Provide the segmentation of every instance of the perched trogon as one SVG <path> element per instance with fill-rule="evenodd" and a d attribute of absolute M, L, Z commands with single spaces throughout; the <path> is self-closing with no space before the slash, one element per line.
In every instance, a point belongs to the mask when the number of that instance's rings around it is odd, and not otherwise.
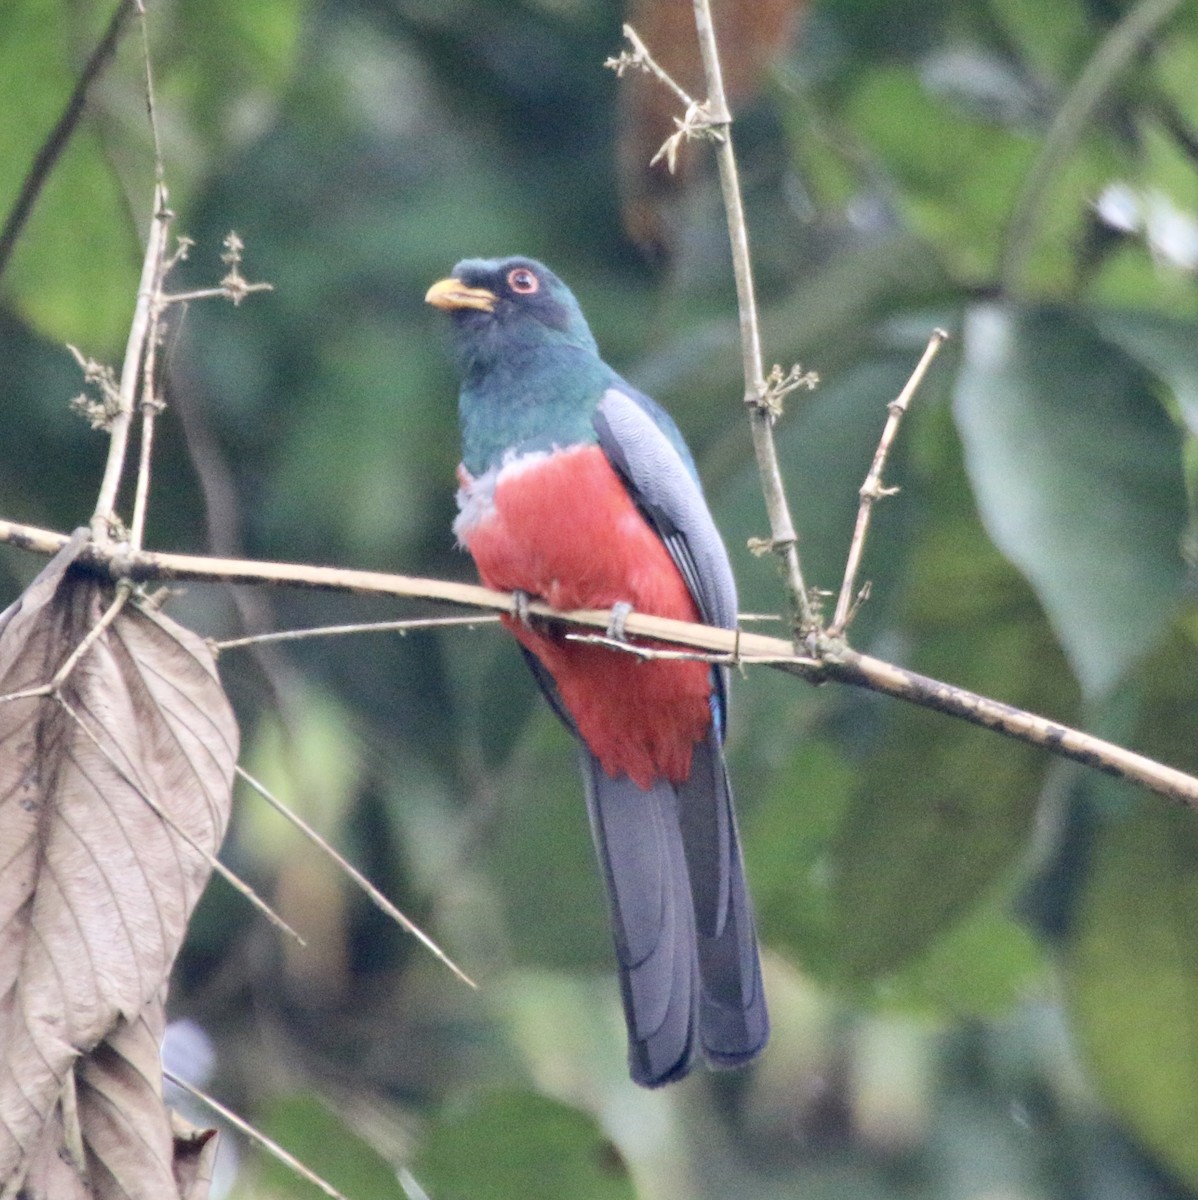
<path fill-rule="evenodd" d="M 454 532 L 473 557 L 485 585 L 542 599 L 557 609 L 613 608 L 735 628 L 738 602 L 728 556 L 705 502 L 691 455 L 671 417 L 604 363 L 574 295 L 549 269 L 532 259 L 464 260 L 427 292 L 426 301 L 452 316 L 452 348 L 461 382 L 459 402 L 463 449 Z M 738 1066 L 756 1057 L 769 1037 L 757 944 L 722 747 L 727 715 L 727 669 L 695 661 L 639 658 L 607 647 L 570 641 L 558 630 L 513 616 L 507 619 L 544 694 L 580 744 L 590 824 L 609 900 L 634 1081 L 649 1088 L 682 1078 L 700 1053 L 712 1066 Z"/>

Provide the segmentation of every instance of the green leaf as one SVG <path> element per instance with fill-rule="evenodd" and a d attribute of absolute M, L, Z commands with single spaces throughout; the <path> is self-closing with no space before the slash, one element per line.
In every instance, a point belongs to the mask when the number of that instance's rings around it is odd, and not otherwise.
<path fill-rule="evenodd" d="M 1178 414 L 1192 434 L 1198 436 L 1198 330 L 1192 320 L 1180 320 L 1157 313 L 1130 311 L 1112 312 L 1096 311 L 1093 315 L 1094 324 L 1103 337 L 1132 357 L 1170 389 L 1177 406 Z"/>
<path fill-rule="evenodd" d="M 870 73 L 850 101 L 847 118 L 899 182 L 898 200 L 912 225 L 936 246 L 950 271 L 961 280 L 982 281 L 994 278 L 1002 231 L 1022 179 L 1034 159 L 1036 143 L 992 121 L 973 120 L 936 97 L 924 86 L 914 68 L 889 66 Z"/>
<path fill-rule="evenodd" d="M 1011 914 L 1009 897 L 1005 892 L 985 903 L 933 944 L 928 952 L 886 983 L 883 993 L 888 1002 L 959 1015 L 981 1017 L 1005 1012 L 1028 994 L 1029 985 L 1045 972 L 1043 949 L 1031 931 Z"/>
<path fill-rule="evenodd" d="M 98 354 L 118 347 L 133 308 L 140 256 L 129 222 L 128 208 L 98 135 L 86 124 L 77 129 L 44 185 L 18 241 L 3 280 L 3 292 L 38 331 L 55 340 L 72 340 Z M 0 219 L 10 212 L 38 153 L 64 109 L 75 83 L 77 68 L 68 51 L 76 34 L 93 40 L 99 33 L 75 30 L 67 5 L 48 6 L 35 0 L 20 0 L 6 9 L 0 41 Z M 147 179 L 143 197 L 147 221 L 152 193 L 152 180 Z"/>
<path fill-rule="evenodd" d="M 635 1200 L 636 1193 L 621 1155 L 593 1119 L 578 1110 L 531 1092 L 505 1091 L 492 1093 L 444 1112 L 430 1127 L 410 1171 L 421 1187 L 437 1200 L 583 1200 Z"/>
<path fill-rule="evenodd" d="M 1045 763 L 1044 753 L 959 721 L 894 702 L 875 702 L 873 709 L 862 708 L 856 724 L 873 731 L 852 798 L 838 826 L 830 854 L 830 937 L 838 949 L 838 976 L 861 985 L 883 979 L 929 953 L 964 920 L 977 920 L 978 904 L 1020 860 L 1032 827 Z M 911 559 L 906 633 L 912 644 L 906 660 L 921 672 L 1031 710 L 1066 718 L 1076 700 L 1071 683 L 1028 588 L 986 541 L 975 519 L 946 412 L 916 421 L 922 472 L 902 498 L 925 513 L 927 525 Z M 997 1005 L 1026 968 L 998 940 L 994 944 L 992 1003 Z"/>
<path fill-rule="evenodd" d="M 1088 698 L 1106 693 L 1154 643 L 1177 601 L 1184 573 L 1179 544 L 1187 521 L 1179 439 L 1143 370 L 1081 319 L 1062 312 L 986 305 L 973 309 L 966 322 L 963 365 L 957 383 L 954 410 L 979 511 L 993 541 L 1031 582 Z"/>
<path fill-rule="evenodd" d="M 498 811 L 484 849 L 484 861 L 496 884 L 507 919 L 507 932 L 519 963 L 556 967 L 598 966 L 611 970 L 613 963 L 607 908 L 592 845 L 576 751 L 568 734 L 544 706 L 527 725 L 526 735 L 495 783 L 495 801 Z M 509 655 L 511 671 L 524 669 L 513 647 Z"/>
<path fill-rule="evenodd" d="M 293 1093 L 272 1100 L 258 1120 L 258 1127 L 308 1168 L 349 1197 L 369 1197 L 373 1200 L 403 1200 L 405 1194 L 399 1184 L 394 1166 L 388 1162 L 321 1099 L 310 1093 Z M 325 1194 L 313 1184 L 303 1182 L 292 1169 L 264 1152 L 255 1151 L 258 1182 L 263 1188 L 252 1193 L 296 1197 L 318 1197 Z"/>
<path fill-rule="evenodd" d="M 1078 906 L 1074 936 L 1065 964 L 1068 1003 L 1079 1044 L 1110 1105 L 1144 1144 L 1192 1186 L 1198 1185 L 1198 1029 L 1198 839 L 1194 812 L 1148 800 L 1123 820 L 1109 820 L 1097 833 L 1091 870 Z"/>

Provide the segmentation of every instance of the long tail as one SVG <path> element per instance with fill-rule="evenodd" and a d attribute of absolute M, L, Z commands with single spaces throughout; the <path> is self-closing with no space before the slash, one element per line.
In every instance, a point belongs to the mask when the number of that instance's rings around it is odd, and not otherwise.
<path fill-rule="evenodd" d="M 712 1065 L 734 1067 L 750 1061 L 764 1048 L 770 1033 L 755 928 L 746 883 L 729 781 L 718 734 L 713 726 L 705 742 L 695 747 L 690 777 L 678 789 L 680 822 L 693 894 L 701 984 L 700 1039 L 704 1056 Z"/>
<path fill-rule="evenodd" d="M 709 741 L 695 748 L 695 767 L 689 780 L 676 787 L 662 780 L 646 791 L 625 777 L 611 779 L 590 753 L 583 752 L 587 799 L 592 830 L 609 897 L 623 1003 L 629 1036 L 630 1070 L 635 1082 L 652 1088 L 685 1076 L 699 1051 L 715 1066 L 734 1066 L 748 1061 L 763 1048 L 769 1033 L 757 948 L 722 755 L 714 731 Z"/>

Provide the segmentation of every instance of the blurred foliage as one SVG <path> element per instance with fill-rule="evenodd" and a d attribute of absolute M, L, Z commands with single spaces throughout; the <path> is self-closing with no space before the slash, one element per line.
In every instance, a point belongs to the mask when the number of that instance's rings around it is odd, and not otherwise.
<path fill-rule="evenodd" d="M 1198 1196 L 1196 815 L 941 716 L 757 671 L 736 683 L 730 758 L 763 936 L 776 1036 L 755 1070 L 642 1094 L 627 1081 L 609 943 L 572 752 L 504 636 L 486 628 L 329 639 L 224 654 L 221 668 L 243 724 L 246 762 L 424 924 L 483 986 L 471 993 L 383 918 L 247 790 L 224 856 L 307 935 L 308 949 L 283 944 L 227 886 L 215 881 L 196 917 L 171 998 L 216 1044 L 213 1089 L 351 1195 L 807 1199 L 1165 1197 Z M 821 390 L 793 402 L 777 433 L 811 581 L 837 586 L 860 485 L 891 400 L 936 324 L 954 333 L 903 427 L 865 566 L 874 589 L 852 633 L 860 649 L 1097 732 L 1192 772 L 1198 768 L 1198 624 L 1193 575 L 1198 455 L 1198 9 L 1175 0 L 817 0 L 737 126 L 770 360 L 819 370 Z M 620 45 L 618 0 L 213 0 L 149 5 L 158 113 L 177 229 L 196 243 L 172 281 L 179 290 L 214 283 L 229 228 L 246 239 L 245 273 L 276 288 L 238 308 L 193 304 L 173 333 L 148 536 L 152 545 L 471 578 L 452 541 L 456 389 L 424 290 L 461 256 L 522 252 L 547 259 L 578 293 L 608 359 L 671 408 L 694 448 L 751 613 L 781 608 L 774 568 L 746 551 L 765 526 L 743 415 L 725 234 L 710 165 L 700 154 L 674 199 L 666 257 L 647 263 L 622 232 L 615 146 L 623 135 L 618 81 L 599 64 Z M 132 310 L 153 179 L 137 24 L 131 23 L 0 277 L 0 516 L 67 529 L 89 516 L 103 445 L 65 406 L 82 385 L 63 342 L 115 363 Z M 116 3 L 9 0 L 0 13 L 0 213 L 6 215 Z M 173 615 L 208 634 L 410 615 L 373 599 L 192 587 L 172 601 Z M 244 1198 L 317 1194 L 244 1147 L 232 1194 Z M 12 596 L 37 564 L 0 547 L 0 578 Z"/>

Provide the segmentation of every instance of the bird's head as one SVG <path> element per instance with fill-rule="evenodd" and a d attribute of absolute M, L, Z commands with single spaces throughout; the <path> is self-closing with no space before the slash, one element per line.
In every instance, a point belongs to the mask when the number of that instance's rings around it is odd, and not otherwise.
<path fill-rule="evenodd" d="M 450 277 L 434 283 L 425 296 L 426 302 L 449 313 L 453 319 L 454 344 L 464 374 L 489 368 L 500 362 L 510 364 L 561 346 L 597 355 L 594 339 L 574 295 L 554 273 L 537 261 L 522 257 L 498 259 L 467 259 L 456 264 Z"/>

